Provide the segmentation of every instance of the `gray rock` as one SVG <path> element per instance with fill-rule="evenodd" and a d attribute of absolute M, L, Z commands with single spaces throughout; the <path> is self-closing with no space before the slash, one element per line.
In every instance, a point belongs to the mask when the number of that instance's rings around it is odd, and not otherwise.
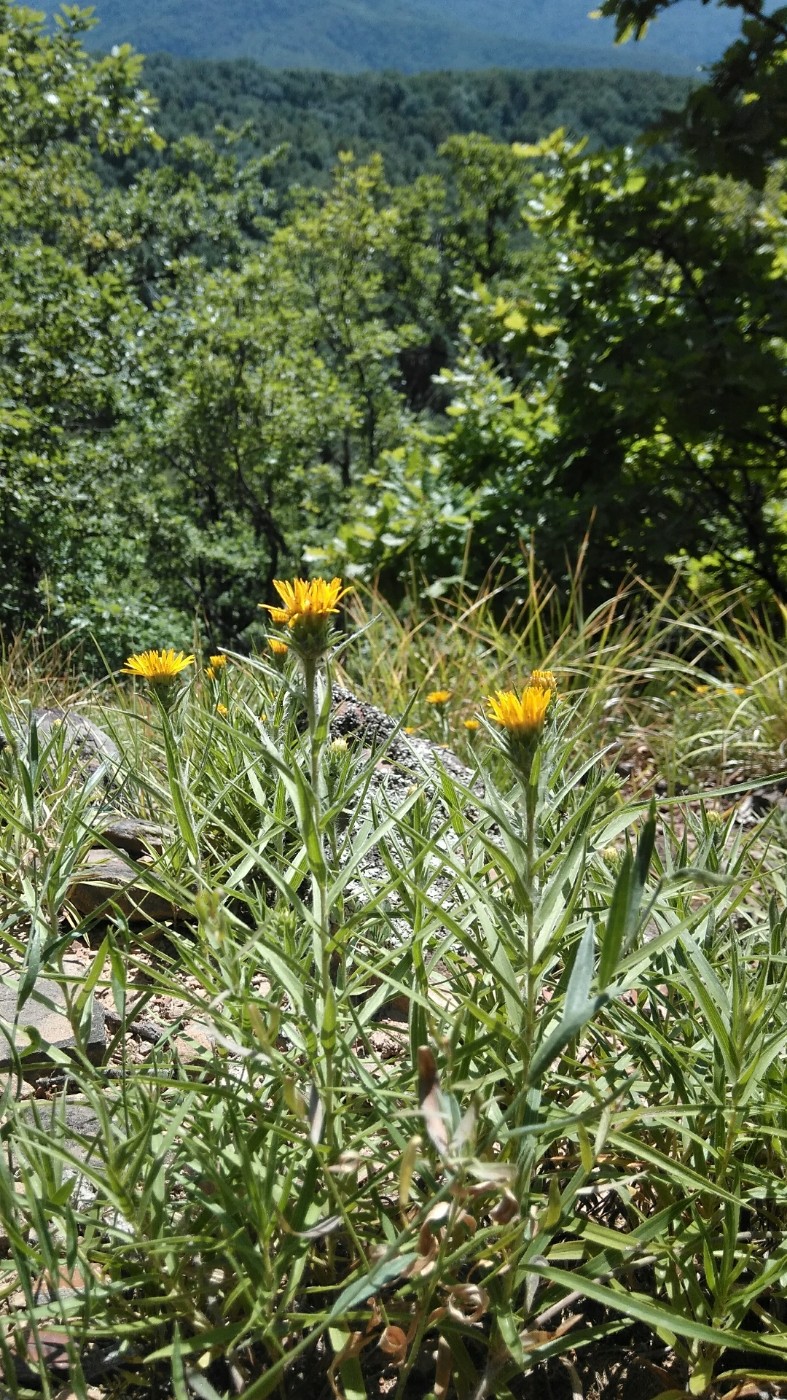
<path fill-rule="evenodd" d="M 57 708 L 34 708 L 28 716 L 21 714 L 7 716 L 8 729 L 15 738 L 17 749 L 21 754 L 27 749 L 31 729 L 35 725 L 40 749 L 55 748 L 62 733 L 63 751 L 73 758 L 86 781 L 102 768 L 106 786 L 115 783 L 122 765 L 122 755 L 113 740 L 94 722 L 72 710 Z M 8 741 L 5 733 L 0 728 L 0 749 L 7 746 Z"/>
<path fill-rule="evenodd" d="M 345 835 L 342 864 L 350 859 L 358 839 L 365 839 L 389 815 L 406 805 L 415 787 L 423 787 L 435 846 L 420 868 L 423 887 L 437 907 L 451 908 L 457 899 L 450 865 L 462 870 L 466 855 L 461 838 L 453 829 L 448 808 L 442 797 L 441 770 L 458 783 L 483 798 L 483 788 L 476 775 L 450 750 L 432 742 L 404 734 L 398 722 L 342 687 L 334 686 L 330 728 L 331 737 L 344 739 L 365 756 L 379 756 L 360 808 L 351 819 L 354 829 Z M 365 904 L 390 882 L 390 871 L 377 846 L 373 844 L 357 865 L 345 890 L 351 903 Z M 387 918 L 394 943 L 406 942 L 412 934 L 399 895 L 395 892 L 387 896 L 380 912 Z M 472 821 L 481 816 L 475 807 L 464 805 L 464 815 Z"/>
<path fill-rule="evenodd" d="M 394 720 L 376 707 L 365 702 L 343 687 L 334 686 L 330 730 L 332 736 L 358 740 L 367 749 L 384 749 L 385 762 L 396 767 L 413 778 L 426 775 L 438 782 L 438 768 L 441 767 L 460 783 L 472 788 L 475 780 L 474 774 L 451 750 L 427 740 L 404 734 L 399 722 Z"/>
<path fill-rule="evenodd" d="M 131 923 L 140 924 L 172 920 L 179 912 L 174 904 L 146 887 L 138 869 L 129 861 L 107 849 L 98 847 L 87 852 L 85 867 L 77 874 L 68 891 L 68 897 L 78 912 L 84 916 L 116 910 Z"/>
<path fill-rule="evenodd" d="M 36 1078 L 52 1067 L 52 1048 L 68 1053 L 76 1048 L 77 1042 L 66 1012 L 66 1004 L 62 986 L 48 978 L 39 978 L 30 996 L 20 1010 L 18 1003 L 19 978 L 13 977 L 0 987 L 0 1073 L 9 1073 L 15 1068 L 15 1055 L 21 1060 L 22 1072 L 26 1078 Z M 80 1049 L 93 1061 L 98 1063 L 103 1059 L 106 1043 L 104 1015 L 100 1006 L 94 1000 L 89 1032 Z"/>
<path fill-rule="evenodd" d="M 106 845 L 126 853 L 136 859 L 149 855 L 160 855 L 168 842 L 172 840 L 172 833 L 162 826 L 137 818 L 108 812 L 97 825 L 97 834 Z"/>

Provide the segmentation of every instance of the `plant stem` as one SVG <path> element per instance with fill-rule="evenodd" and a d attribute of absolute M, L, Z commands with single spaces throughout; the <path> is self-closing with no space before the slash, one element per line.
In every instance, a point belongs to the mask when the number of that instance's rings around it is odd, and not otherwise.
<path fill-rule="evenodd" d="M 324 1137 L 329 1149 L 334 1146 L 335 1034 L 335 994 L 331 977 L 330 954 L 330 913 L 328 897 L 328 875 L 322 827 L 322 802 L 323 780 L 321 753 L 323 740 L 319 730 L 319 716 L 317 698 L 318 664 L 315 658 L 305 656 L 303 660 L 310 753 L 310 783 L 314 837 L 317 846 L 316 859 L 311 860 L 312 907 L 319 957 L 321 1000 L 321 1018 L 320 1037 L 324 1055 L 323 1084 Z M 326 666 L 326 683 L 330 697 L 331 684 L 330 671 Z"/>
<path fill-rule="evenodd" d="M 525 845 L 527 901 L 526 912 L 527 985 L 526 989 L 525 1028 L 526 1054 L 528 1062 L 532 1056 L 535 1031 L 537 981 L 535 967 L 535 914 L 536 896 L 534 870 L 535 860 L 537 813 L 537 787 L 528 776 L 525 791 Z"/>

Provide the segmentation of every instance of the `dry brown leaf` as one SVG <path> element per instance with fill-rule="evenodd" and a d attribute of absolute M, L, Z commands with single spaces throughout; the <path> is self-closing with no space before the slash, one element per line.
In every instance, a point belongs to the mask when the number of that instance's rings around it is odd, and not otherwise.
<path fill-rule="evenodd" d="M 512 1191 L 505 1189 L 499 1201 L 489 1213 L 491 1219 L 495 1224 L 502 1225 L 507 1224 L 519 1216 L 520 1211 L 518 1202 Z"/>
<path fill-rule="evenodd" d="M 428 1135 L 438 1153 L 443 1157 L 447 1153 L 449 1141 L 445 1120 L 442 1111 L 440 1088 L 435 1058 L 428 1046 L 420 1046 L 417 1053 L 418 1061 L 418 1086 L 419 1102 L 426 1126 Z"/>
<path fill-rule="evenodd" d="M 334 1357 L 328 1369 L 328 1379 L 336 1400 L 345 1400 L 336 1381 L 336 1374 L 348 1360 L 359 1356 L 364 1346 L 368 1344 L 369 1340 L 368 1334 L 360 1331 L 351 1332 L 341 1349 Z"/>
<path fill-rule="evenodd" d="M 768 1384 L 763 1385 L 753 1381 L 743 1381 L 721 1395 L 720 1400 L 762 1400 L 766 1397 L 775 1394 L 773 1388 Z"/>
<path fill-rule="evenodd" d="M 435 1400 L 447 1400 L 451 1384 L 452 1356 L 448 1343 L 441 1337 L 438 1342 L 437 1355 L 437 1360 L 434 1385 L 433 1389 Z"/>
<path fill-rule="evenodd" d="M 408 1346 L 408 1337 L 400 1326 L 388 1325 L 384 1330 L 378 1342 L 378 1346 L 386 1355 L 390 1357 L 393 1365 L 400 1367 L 406 1362 Z"/>
<path fill-rule="evenodd" d="M 481 1319 L 489 1308 L 489 1296 L 486 1290 L 473 1284 L 462 1284 L 452 1287 L 447 1296 L 447 1303 L 449 1314 L 457 1321 L 465 1325 L 473 1325 Z"/>
<path fill-rule="evenodd" d="M 527 1330 L 520 1333 L 520 1339 L 524 1348 L 530 1350 L 543 1346 L 567 1333 L 582 1320 L 582 1314 L 571 1314 L 556 1328 L 552 1330 L 542 1329 Z"/>

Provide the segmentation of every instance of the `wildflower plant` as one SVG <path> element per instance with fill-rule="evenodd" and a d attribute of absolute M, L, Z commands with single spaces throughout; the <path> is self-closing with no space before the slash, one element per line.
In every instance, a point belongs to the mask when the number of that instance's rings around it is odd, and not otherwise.
<path fill-rule="evenodd" d="M 181 743 L 182 729 L 175 715 L 175 706 L 185 695 L 185 689 L 178 684 L 178 677 L 195 662 L 194 656 L 168 649 L 159 651 L 150 651 L 130 656 L 121 671 L 142 679 L 148 683 L 160 717 L 164 741 L 168 773 L 178 827 L 182 836 L 188 860 L 194 871 L 199 867 L 199 853 L 193 817 L 190 808 L 190 777 L 188 765 L 183 756 Z M 216 675 L 213 663 L 226 664 L 226 658 L 211 657 L 211 668 Z"/>
<path fill-rule="evenodd" d="M 534 670 L 520 693 L 500 690 L 487 698 L 489 726 L 494 740 L 507 760 L 513 777 L 520 791 L 524 821 L 522 854 L 524 858 L 520 886 L 524 899 L 527 933 L 527 979 L 525 1003 L 526 1009 L 524 1032 L 529 1051 L 533 1053 L 537 1009 L 536 920 L 538 899 L 537 852 L 538 823 L 540 804 L 550 785 L 553 729 L 551 723 L 557 707 L 557 685 L 552 671 Z"/>
<path fill-rule="evenodd" d="M 337 639 L 332 619 L 339 613 L 339 603 L 349 591 L 338 578 L 306 580 L 299 578 L 288 581 L 274 581 L 281 605 L 260 604 L 269 612 L 272 622 L 288 629 L 288 645 L 301 667 L 310 759 L 308 784 L 297 783 L 292 792 L 308 855 L 312 887 L 313 955 L 320 972 L 320 1039 L 323 1050 L 321 1088 L 323 1099 L 320 1115 L 328 1145 L 334 1145 L 335 1045 L 335 996 L 331 973 L 331 905 L 323 819 L 327 790 L 322 754 L 326 743 L 332 698 L 330 651 Z M 282 659 L 281 643 L 271 649 L 275 658 Z M 276 763 L 283 763 L 282 756 L 276 753 Z"/>
<path fill-rule="evenodd" d="M 787 1351 L 780 1301 L 784 1281 L 787 998 L 784 959 L 787 854 L 776 821 L 768 837 L 725 814 L 666 798 L 658 813 L 626 793 L 598 743 L 600 705 L 578 696 L 519 665 L 525 685 L 498 691 L 502 665 L 477 687 L 471 767 L 397 728 L 331 736 L 328 705 L 340 638 L 329 610 L 320 653 L 296 645 L 304 603 L 339 603 L 336 590 L 292 581 L 273 626 L 290 647 L 282 667 L 271 654 L 231 658 L 232 704 L 217 716 L 217 683 L 185 685 L 179 706 L 115 714 L 115 735 L 169 836 L 155 866 L 137 861 L 135 875 L 183 910 L 180 922 L 142 930 L 111 910 L 98 920 L 76 920 L 67 898 L 92 830 L 115 799 L 98 780 L 86 794 L 60 737 L 43 753 L 34 729 L 0 749 L 0 929 L 4 964 L 30 988 L 42 970 L 62 985 L 76 1043 L 70 1059 L 52 1047 L 98 1127 L 69 1128 L 61 1099 L 20 1102 L 26 1049 L 1 1088 L 4 1148 L 0 1158 L 0 1367 L 13 1400 L 28 1395 L 14 1359 L 52 1326 L 65 1334 L 71 1392 L 82 1398 L 109 1341 L 121 1364 L 111 1383 L 120 1400 L 134 1387 L 165 1394 L 276 1396 L 329 1387 L 338 1395 L 473 1397 L 593 1388 L 596 1349 L 644 1385 L 712 1400 L 778 1379 Z M 111 1073 L 81 1052 L 94 995 L 111 1010 Z M 163 996 L 175 1006 L 143 1058 L 130 1052 Z M 74 935 L 93 938 L 88 971 L 76 972 L 66 956 Z M 62 1390 L 41 1359 L 41 1393 Z M 64 1281 L 44 1296 L 41 1278 Z"/>

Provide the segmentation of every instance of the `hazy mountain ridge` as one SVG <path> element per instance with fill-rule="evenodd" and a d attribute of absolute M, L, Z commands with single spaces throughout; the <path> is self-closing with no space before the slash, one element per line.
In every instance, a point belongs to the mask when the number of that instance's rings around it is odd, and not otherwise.
<path fill-rule="evenodd" d="M 127 41 L 143 52 L 163 51 L 182 56 L 214 58 L 249 57 L 271 68 L 320 68 L 338 72 L 396 69 L 406 73 L 435 69 L 475 69 L 487 67 L 632 67 L 687 74 L 714 60 L 738 30 L 732 13 L 686 0 L 661 17 L 642 43 L 613 47 L 611 23 L 589 20 L 590 0 L 522 0 L 504 9 L 494 0 L 392 0 L 384 5 L 378 0 L 222 0 L 220 20 L 213 0 L 94 0 L 95 15 L 101 21 L 90 37 L 91 46 L 105 49 Z"/>
<path fill-rule="evenodd" d="M 616 70 L 485 70 L 404 75 L 379 72 L 352 74 L 266 69 L 251 60 L 196 60 L 159 53 L 146 58 L 142 81 L 159 103 L 154 125 L 169 142 L 192 133 L 212 140 L 217 126 L 246 130 L 235 149 L 241 161 L 283 145 L 287 149 L 269 178 L 282 194 L 293 184 L 328 183 L 340 150 L 352 150 L 361 161 L 378 151 L 393 182 L 413 182 L 421 173 L 441 168 L 437 148 L 452 134 L 478 132 L 505 143 L 536 140 L 561 125 L 574 137 L 587 136 L 591 147 L 628 144 L 644 129 L 655 124 L 664 110 L 681 108 L 692 86 L 687 78 Z M 127 181 L 150 154 L 108 162 L 111 177 Z"/>

